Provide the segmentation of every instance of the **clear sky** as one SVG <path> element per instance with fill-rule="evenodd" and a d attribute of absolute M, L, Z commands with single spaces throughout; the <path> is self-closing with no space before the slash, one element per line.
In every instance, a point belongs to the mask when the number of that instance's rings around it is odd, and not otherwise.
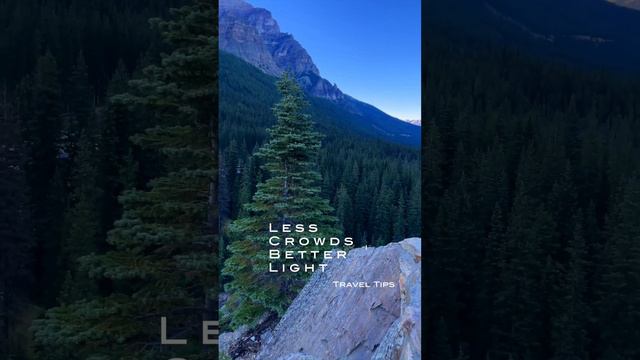
<path fill-rule="evenodd" d="M 396 118 L 417 120 L 421 118 L 421 51 L 420 0 L 247 0 L 251 5 L 269 10 L 280 26 L 281 31 L 291 33 L 311 55 L 322 76 L 339 87 L 343 92 L 357 99 L 371 104 Z"/>

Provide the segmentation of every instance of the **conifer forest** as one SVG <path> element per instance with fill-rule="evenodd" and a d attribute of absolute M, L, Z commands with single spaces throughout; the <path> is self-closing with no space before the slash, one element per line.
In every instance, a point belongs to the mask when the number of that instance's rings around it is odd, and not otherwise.
<path fill-rule="evenodd" d="M 426 284 L 427 350 L 429 359 L 635 359 L 640 357 L 640 336 L 636 328 L 640 313 L 640 126 L 638 115 L 640 100 L 640 77 L 538 57 L 524 50 L 457 34 L 434 25 L 425 39 L 426 47 L 423 109 L 426 113 L 423 134 L 423 198 Z"/>
<path fill-rule="evenodd" d="M 278 138 L 274 106 L 285 94 L 275 87 L 278 80 L 227 54 L 218 54 L 216 5 L 206 0 L 77 1 L 1 0 L 0 5 L 0 108 L 2 220 L 0 234 L 0 354 L 9 359 L 153 359 L 179 357 L 194 359 L 217 358 L 216 347 L 201 345 L 200 322 L 218 318 L 218 296 L 225 289 L 241 288 L 226 306 L 231 310 L 235 296 L 260 300 L 262 289 L 244 289 L 242 269 L 233 268 L 239 259 L 256 255 L 243 249 L 238 237 L 243 234 L 242 221 L 276 165 L 263 156 L 268 142 Z M 310 151 L 304 175 L 309 177 L 308 188 L 295 198 L 305 201 L 306 216 L 321 215 L 327 233 L 352 235 L 360 245 L 377 246 L 420 234 L 420 150 L 365 137 L 339 126 L 341 112 L 329 101 L 300 95 L 301 113 L 309 117 L 304 140 Z M 261 306 L 249 302 L 239 303 L 223 321 L 227 328 L 249 323 L 267 311 L 281 315 L 306 280 L 302 278 L 291 282 L 290 292 Z M 189 346 L 169 347 L 160 345 L 160 316 L 167 316 L 171 323 L 169 337 L 190 338 Z M 218 89 L 226 95 L 218 107 Z M 218 116 L 224 131 L 218 140 Z"/>
<path fill-rule="evenodd" d="M 67 1 L 9 0 L 0 2 L 0 69 L 1 184 L 2 209 L 0 235 L 0 358 L 5 359 L 154 359 L 180 356 L 205 359 L 216 357 L 214 348 L 195 345 L 176 348 L 159 347 L 159 316 L 167 316 L 172 323 L 170 337 L 178 333 L 187 338 L 199 337 L 199 321 L 217 318 L 217 126 L 217 55 L 215 9 L 211 1 Z"/>
<path fill-rule="evenodd" d="M 356 247 L 379 247 L 411 237 L 424 237 L 424 353 L 428 360 L 640 360 L 640 122 L 640 77 L 637 73 L 544 56 L 485 35 L 470 36 L 441 25 L 423 25 L 422 147 L 390 142 L 344 126 L 360 120 L 328 99 L 307 96 L 288 75 L 277 78 L 218 48 L 217 1 L 201 0 L 0 0 L 0 360 L 218 359 L 217 346 L 202 345 L 202 321 L 220 320 L 221 332 L 253 325 L 264 316 L 281 317 L 309 278 L 304 273 L 265 278 L 259 271 L 265 266 L 263 227 L 272 222 L 318 224 L 323 236 L 352 236 Z M 169 337 L 189 339 L 188 346 L 161 346 L 160 316 L 170 319 Z"/>

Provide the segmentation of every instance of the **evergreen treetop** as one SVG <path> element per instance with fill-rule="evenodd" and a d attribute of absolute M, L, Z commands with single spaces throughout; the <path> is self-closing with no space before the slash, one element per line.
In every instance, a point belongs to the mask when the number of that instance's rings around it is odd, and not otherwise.
<path fill-rule="evenodd" d="M 225 287 L 230 296 L 223 311 L 232 327 L 254 322 L 260 316 L 267 312 L 275 312 L 282 315 L 291 301 L 302 287 L 308 274 L 303 272 L 269 273 L 268 243 L 270 223 L 277 228 L 284 224 L 317 224 L 319 231 L 315 233 L 296 233 L 296 236 L 321 237 L 337 236 L 340 232 L 336 229 L 337 220 L 333 215 L 333 209 L 327 200 L 322 198 L 320 186 L 321 177 L 317 169 L 317 155 L 320 148 L 320 135 L 314 130 L 312 119 L 304 113 L 306 102 L 298 84 L 287 73 L 276 83 L 282 96 L 273 109 L 277 122 L 268 130 L 270 138 L 255 154 L 262 162 L 261 168 L 266 174 L 266 179 L 257 184 L 251 203 L 245 204 L 244 216 L 232 222 L 228 228 L 231 243 L 228 248 L 231 254 L 223 269 L 223 275 L 232 277 Z M 285 250 L 313 250 L 316 246 L 290 247 Z"/>

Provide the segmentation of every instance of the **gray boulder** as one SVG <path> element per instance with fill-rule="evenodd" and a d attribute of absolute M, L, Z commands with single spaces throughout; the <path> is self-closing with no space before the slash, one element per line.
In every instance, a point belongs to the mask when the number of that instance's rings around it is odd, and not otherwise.
<path fill-rule="evenodd" d="M 421 359 L 421 276 L 420 267 L 415 268 L 415 262 L 420 263 L 421 259 L 420 242 L 405 241 L 400 244 L 407 250 L 399 260 L 401 272 L 399 281 L 401 293 L 401 315 L 388 330 L 380 344 L 371 358 L 373 360 L 414 360 Z"/>
<path fill-rule="evenodd" d="M 330 260 L 325 272 L 316 272 L 292 304 L 268 338 L 263 342 L 255 360 L 290 359 L 338 359 L 353 360 L 386 359 L 392 360 L 401 359 L 421 359 L 420 284 L 421 247 L 419 238 L 412 238 L 377 248 L 361 248 L 352 250 L 345 259 Z M 351 282 L 357 283 L 355 287 L 341 286 Z"/>

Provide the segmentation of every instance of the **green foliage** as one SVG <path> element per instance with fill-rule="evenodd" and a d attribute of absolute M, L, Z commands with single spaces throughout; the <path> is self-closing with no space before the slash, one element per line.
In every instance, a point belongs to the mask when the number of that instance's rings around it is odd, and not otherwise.
<path fill-rule="evenodd" d="M 640 100 L 640 81 L 633 75 L 623 79 L 616 74 L 571 68 L 539 59 L 532 59 L 510 50 L 447 35 L 435 28 L 428 39 L 426 70 L 423 196 L 425 214 L 424 231 L 428 244 L 426 259 L 429 297 L 424 312 L 440 316 L 445 324 L 451 349 L 465 349 L 470 359 L 628 359 L 637 357 L 638 334 L 635 330 L 637 299 L 637 240 L 638 213 L 635 198 L 637 179 L 633 174 L 640 170 L 640 127 L 633 104 Z M 442 341 L 440 334 L 428 337 L 427 350 L 431 358 Z M 439 318 L 431 317 L 425 331 L 430 334 L 443 327 Z"/>
<path fill-rule="evenodd" d="M 184 4 L 186 0 L 139 0 L 134 3 L 124 0 L 117 0 L 106 2 L 99 0 L 42 1 L 36 0 L 5 0 L 0 3 L 0 27 L 5 29 L 0 36 L 0 53 L 7 54 L 0 59 L 1 78 L 10 84 L 15 83 L 32 71 L 39 57 L 48 51 L 57 59 L 64 79 L 71 79 L 82 66 L 78 61 L 81 56 L 87 66 L 88 79 L 99 94 L 103 95 L 113 71 L 119 61 L 124 61 L 130 69 L 134 67 L 141 53 L 152 47 L 161 47 L 159 37 L 148 27 L 148 18 L 155 16 L 166 16 L 170 8 Z M 64 87 L 86 86 L 75 79 L 64 83 Z M 63 102 L 73 104 L 80 97 L 70 96 Z M 84 93 L 86 100 L 93 100 L 93 93 Z"/>
<path fill-rule="evenodd" d="M 318 154 L 318 169 L 322 177 L 321 191 L 335 209 L 346 236 L 352 236 L 358 246 L 389 243 L 393 240 L 393 225 L 399 212 L 406 211 L 406 229 L 400 237 L 420 236 L 421 217 L 419 152 L 415 150 L 388 143 L 354 132 L 343 124 L 354 120 L 353 115 L 328 100 L 309 97 L 309 113 L 314 120 L 314 128 L 325 136 Z M 250 156 L 266 141 L 266 129 L 274 124 L 276 120 L 271 109 L 278 99 L 274 78 L 264 74 L 254 67 L 235 57 L 223 52 L 220 56 L 220 130 L 221 165 L 220 170 L 220 211 L 223 224 L 238 217 L 243 211 L 242 207 L 249 193 L 253 194 L 262 174 L 258 167 L 261 160 Z M 347 195 L 351 199 L 353 211 L 347 215 L 345 202 L 341 206 L 337 201 L 344 201 Z M 376 219 L 384 218 L 387 214 L 377 214 L 378 210 L 391 215 L 381 227 L 376 226 Z M 406 210 L 401 209 L 397 199 L 403 197 L 406 202 Z M 250 161 L 251 167 L 250 174 L 245 175 L 244 170 Z M 378 202 L 387 202 L 383 208 L 375 207 Z M 343 185 L 347 193 L 338 196 Z M 384 199 L 380 198 L 382 193 L 386 194 Z"/>
<path fill-rule="evenodd" d="M 0 202 L 2 206 L 0 210 L 0 353 L 9 357 L 17 357 L 23 355 L 21 347 L 25 347 L 26 334 L 18 330 L 20 326 L 21 317 L 29 308 L 28 303 L 29 287 L 33 285 L 31 274 L 29 270 L 32 263 L 31 254 L 35 246 L 29 209 L 28 186 L 25 172 L 26 152 L 22 142 L 15 110 L 7 98 L 6 87 L 0 95 L 0 125 L 3 129 L 0 133 Z"/>
<path fill-rule="evenodd" d="M 554 321 L 552 329 L 552 335 L 555 351 L 554 358 L 563 359 L 573 356 L 585 358 L 588 352 L 588 326 L 592 313 L 587 300 L 587 289 L 588 281 L 586 269 L 592 266 L 588 259 L 588 254 L 585 241 L 584 224 L 584 214 L 580 211 L 575 215 L 574 224 L 574 233 L 568 244 L 568 263 L 558 290 L 559 294 L 555 308 Z"/>
<path fill-rule="evenodd" d="M 637 175 L 629 178 L 622 191 L 613 212 L 608 229 L 609 237 L 604 250 L 603 268 L 599 285 L 601 300 L 599 306 L 603 341 L 605 359 L 632 358 L 640 356 L 639 350 L 637 346 L 638 336 L 632 329 L 636 328 L 636 323 L 640 314 L 640 296 L 639 292 L 640 280 L 640 245 L 638 241 L 640 235 L 640 179 Z"/>
<path fill-rule="evenodd" d="M 62 147 L 60 139 L 62 127 L 61 114 L 61 87 L 59 81 L 59 70 L 57 62 L 51 53 L 47 53 L 38 59 L 33 75 L 25 78 L 18 87 L 18 98 L 16 106 L 21 118 L 22 136 L 25 143 L 27 159 L 25 171 L 29 188 L 30 205 L 35 237 L 42 258 L 34 272 L 36 281 L 48 285 L 48 287 L 38 289 L 36 297 L 48 305 L 54 302 L 53 292 L 45 292 L 45 288 L 56 289 L 59 280 L 56 268 L 62 230 L 63 214 L 67 199 L 67 193 L 65 183 L 68 170 L 68 155 Z"/>
<path fill-rule="evenodd" d="M 77 261 L 80 257 L 97 251 L 101 237 L 100 210 L 98 206 L 101 192 L 97 185 L 97 171 L 92 161 L 95 155 L 95 142 L 84 133 L 79 142 L 79 153 L 77 157 L 77 167 L 73 179 L 73 191 L 69 198 L 73 204 L 68 211 L 66 220 L 67 228 L 61 249 L 60 266 L 65 269 L 69 269 L 64 280 L 58 302 L 65 304 L 84 299 L 95 293 L 97 289 L 94 281 L 88 278 L 86 274 L 78 271 L 78 265 Z"/>
<path fill-rule="evenodd" d="M 306 103 L 301 90 L 295 81 L 286 74 L 276 83 L 283 98 L 272 108 L 278 122 L 268 130 L 269 140 L 254 154 L 263 162 L 261 169 L 267 173 L 266 179 L 257 184 L 252 201 L 244 205 L 245 215 L 229 224 L 228 231 L 232 242 L 228 247 L 231 255 L 225 262 L 222 274 L 232 279 L 224 286 L 230 297 L 224 307 L 225 314 L 232 327 L 254 322 L 261 315 L 267 312 L 275 312 L 281 316 L 303 285 L 308 272 L 292 272 L 270 273 L 268 251 L 269 227 L 278 228 L 285 224 L 318 225 L 318 233 L 306 231 L 295 236 L 320 237 L 326 238 L 339 235 L 332 207 L 321 195 L 320 183 L 322 179 L 317 169 L 317 155 L 321 145 L 321 135 L 314 130 L 310 116 L 304 113 Z M 319 250 L 320 246 L 288 246 L 286 250 Z M 285 265 L 293 261 L 281 261 Z"/>
<path fill-rule="evenodd" d="M 217 45 L 215 38 L 214 10 L 211 2 L 200 0 L 172 12 L 173 20 L 153 22 L 173 51 L 163 56 L 159 64 L 147 66 L 140 78 L 130 81 L 131 91 L 114 97 L 110 125 L 102 129 L 102 143 L 114 147 L 119 138 L 105 136 L 118 130 L 118 117 L 142 113 L 149 117 L 149 128 L 131 138 L 135 145 L 142 151 L 161 160 L 162 165 L 144 188 L 127 190 L 120 198 L 123 210 L 108 237 L 109 251 L 81 257 L 81 269 L 95 279 L 109 282 L 113 290 L 103 295 L 74 301 L 49 310 L 45 318 L 34 323 L 34 332 L 38 344 L 43 349 L 73 350 L 76 358 L 133 359 L 150 359 L 198 354 L 212 354 L 213 350 L 196 345 L 202 320 L 216 318 L 217 289 L 216 198 L 217 185 L 216 164 L 216 66 L 210 62 L 216 57 Z M 71 242 L 82 228 L 86 237 L 97 227 L 95 218 L 89 218 L 88 202 L 94 195 L 92 190 L 77 186 L 74 212 L 77 216 L 71 228 Z M 160 316 L 166 316 L 172 325 L 169 336 L 176 334 L 189 338 L 192 345 L 179 348 L 166 348 L 159 344 Z M 80 160 L 79 174 L 91 170 Z M 75 246 L 67 246 L 66 250 L 75 256 Z M 91 186 L 91 181 L 83 181 L 84 186 Z M 76 253 L 86 253 L 86 248 Z"/>

